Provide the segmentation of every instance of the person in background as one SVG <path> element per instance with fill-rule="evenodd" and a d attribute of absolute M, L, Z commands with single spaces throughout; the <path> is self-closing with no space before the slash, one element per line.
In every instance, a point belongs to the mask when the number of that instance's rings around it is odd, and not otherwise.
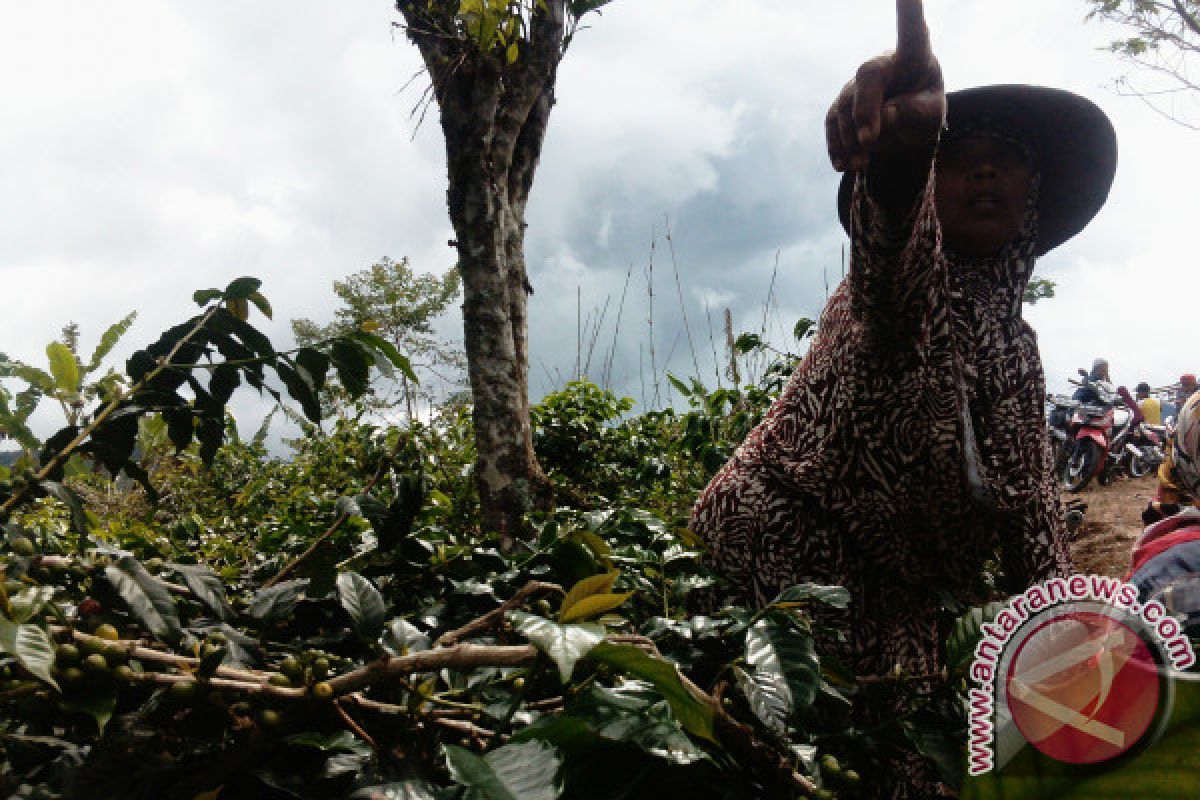
<path fill-rule="evenodd" d="M 1131 411 L 1132 415 L 1131 426 L 1135 427 L 1146 421 L 1146 419 L 1138 404 L 1125 386 L 1120 386 L 1117 390 L 1117 394 L 1126 407 Z"/>
<path fill-rule="evenodd" d="M 1143 520 L 1148 526 L 1136 543 L 1131 555 L 1131 565 L 1124 579 L 1138 586 L 1141 601 L 1161 600 L 1172 614 L 1186 617 L 1189 636 L 1200 632 L 1200 509 L 1182 507 L 1194 499 L 1200 490 L 1200 395 L 1193 395 L 1180 410 L 1177 427 L 1170 441 L 1171 452 L 1169 498 L 1177 503 L 1161 503 L 1156 515 L 1143 513 Z M 1160 469 L 1160 498 L 1164 490 L 1163 473 Z"/>
<path fill-rule="evenodd" d="M 1115 391 L 1111 381 L 1108 361 L 1103 358 L 1096 358 L 1093 363 L 1091 370 L 1088 375 L 1086 386 L 1080 386 L 1075 392 L 1072 398 L 1082 403 L 1097 404 L 1107 404 L 1114 401 Z"/>
<path fill-rule="evenodd" d="M 1196 375 L 1192 374 L 1185 374 L 1181 376 L 1176 393 L 1175 403 L 1181 409 L 1190 397 L 1196 393 L 1198 387 Z"/>
<path fill-rule="evenodd" d="M 1146 423 L 1150 425 L 1161 425 L 1163 420 L 1161 403 L 1158 399 L 1150 395 L 1149 383 L 1141 382 L 1136 387 L 1137 404 Z"/>
<path fill-rule="evenodd" d="M 1200 435 L 1200 395 L 1193 393 L 1180 410 L 1174 432 L 1167 444 L 1165 461 L 1159 466 L 1156 496 L 1142 513 L 1143 524 L 1151 525 L 1179 513 L 1183 506 L 1196 506 L 1197 477 L 1200 459 L 1196 452 Z"/>

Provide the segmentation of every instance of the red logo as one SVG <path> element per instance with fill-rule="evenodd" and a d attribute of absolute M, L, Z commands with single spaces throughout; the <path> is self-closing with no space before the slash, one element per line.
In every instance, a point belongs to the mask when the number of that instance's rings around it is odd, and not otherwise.
<path fill-rule="evenodd" d="M 1085 610 L 1063 613 L 1037 627 L 1019 646 L 1010 663 L 1007 678 L 1008 705 L 1015 724 L 1025 739 L 1047 756 L 1066 763 L 1093 764 L 1118 757 L 1140 742 L 1154 719 L 1159 704 L 1160 690 L 1159 668 L 1146 642 L 1126 624 L 1102 614 Z"/>

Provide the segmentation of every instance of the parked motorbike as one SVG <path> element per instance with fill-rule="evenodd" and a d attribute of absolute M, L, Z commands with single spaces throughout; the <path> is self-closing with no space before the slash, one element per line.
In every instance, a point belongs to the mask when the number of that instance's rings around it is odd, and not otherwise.
<path fill-rule="evenodd" d="M 1165 459 L 1165 443 L 1167 439 L 1167 430 L 1165 426 L 1153 426 L 1143 422 L 1133 428 L 1122 452 L 1119 458 L 1119 464 L 1134 478 L 1140 478 L 1157 469 Z"/>
<path fill-rule="evenodd" d="M 1047 397 L 1047 429 L 1054 460 L 1054 473 L 1060 476 L 1072 449 L 1072 440 L 1069 435 L 1068 429 L 1071 418 L 1076 408 L 1081 404 L 1077 401 L 1064 395 L 1052 395 Z"/>
<path fill-rule="evenodd" d="M 1102 483 L 1107 483 L 1112 474 L 1109 465 L 1110 453 L 1122 453 L 1131 432 L 1133 416 L 1132 411 L 1125 408 L 1109 384 L 1103 381 L 1092 381 L 1085 370 L 1079 369 L 1082 382 L 1070 381 L 1085 391 L 1079 393 L 1084 397 L 1072 412 L 1067 425 L 1067 434 L 1069 441 L 1069 453 L 1061 472 L 1061 483 L 1064 489 L 1073 493 L 1081 492 L 1095 476 Z"/>

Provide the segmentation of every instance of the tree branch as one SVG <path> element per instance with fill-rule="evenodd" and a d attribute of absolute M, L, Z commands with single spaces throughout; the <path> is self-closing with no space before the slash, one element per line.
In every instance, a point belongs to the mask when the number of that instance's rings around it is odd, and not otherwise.
<path fill-rule="evenodd" d="M 352 514 L 348 511 L 343 511 L 327 529 L 302 553 L 285 566 L 275 575 L 262 585 L 264 589 L 273 586 L 292 574 L 320 548 L 345 522 Z M 400 435 L 392 451 L 383 460 L 360 494 L 369 494 L 392 465 L 401 448 L 407 441 L 406 435 Z"/>
<path fill-rule="evenodd" d="M 1182 20 L 1195 33 L 1200 35 L 1200 21 L 1193 14 L 1188 11 L 1181 0 L 1172 0 L 1172 4 Z"/>
<path fill-rule="evenodd" d="M 435 671 L 443 668 L 466 670 L 481 666 L 522 666 L 535 660 L 539 651 L 532 645 L 508 646 L 492 645 L 459 644 L 451 647 L 422 651 L 399 657 L 381 658 L 355 671 L 333 678 L 329 682 L 336 695 L 348 694 L 370 685 L 384 681 L 396 676 L 419 672 Z"/>
<path fill-rule="evenodd" d="M 521 605 L 534 594 L 543 591 L 550 591 L 564 594 L 563 588 L 557 584 L 537 581 L 530 581 L 497 608 L 475 619 L 459 628 L 442 634 L 434 643 L 434 647 L 448 647 L 456 644 L 461 640 L 498 626 L 503 623 L 505 614 Z"/>

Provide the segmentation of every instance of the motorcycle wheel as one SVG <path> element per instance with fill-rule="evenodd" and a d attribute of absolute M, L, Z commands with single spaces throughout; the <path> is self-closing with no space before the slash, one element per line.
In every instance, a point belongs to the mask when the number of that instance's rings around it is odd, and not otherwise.
<path fill-rule="evenodd" d="M 1099 444 L 1089 439 L 1083 439 L 1075 442 L 1072 451 L 1062 472 L 1062 478 L 1061 483 L 1064 490 L 1073 493 L 1081 492 L 1087 487 L 1095 471 L 1095 466 L 1101 456 Z"/>
<path fill-rule="evenodd" d="M 1141 478 L 1148 474 L 1152 470 L 1152 466 L 1144 457 L 1139 454 L 1130 457 L 1128 464 L 1128 471 L 1131 477 L 1136 478 Z"/>

